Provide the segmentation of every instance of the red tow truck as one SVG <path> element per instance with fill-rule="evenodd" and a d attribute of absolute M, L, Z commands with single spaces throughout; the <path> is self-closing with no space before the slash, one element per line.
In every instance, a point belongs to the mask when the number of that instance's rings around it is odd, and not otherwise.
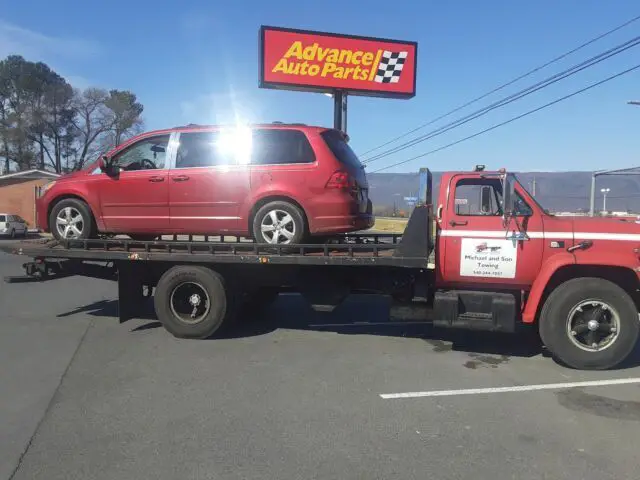
<path fill-rule="evenodd" d="M 157 317 L 169 333 L 182 338 L 208 338 L 233 319 L 244 305 L 260 306 L 272 301 L 280 292 L 293 291 L 301 293 L 316 310 L 330 312 L 350 294 L 371 293 L 391 296 L 393 310 L 441 327 L 512 332 L 525 325 L 537 326 L 542 341 L 553 356 L 569 367 L 581 369 L 609 369 L 622 363 L 633 351 L 639 337 L 640 230 L 634 221 L 607 218 L 557 217 L 546 212 L 510 172 L 496 171 L 447 172 L 441 177 L 438 201 L 432 202 L 432 177 L 428 169 L 420 169 L 419 200 L 402 235 L 359 234 L 336 237 L 323 243 L 298 245 L 268 245 L 241 239 L 212 238 L 147 242 L 113 238 L 61 241 L 41 240 L 2 244 L 2 250 L 34 258 L 23 265 L 28 276 L 5 278 L 10 282 L 27 279 L 48 280 L 64 274 L 108 277 L 118 281 L 120 322 L 134 317 L 141 298 L 153 294 Z M 459 209 L 471 198 L 479 201 L 479 209 Z"/>

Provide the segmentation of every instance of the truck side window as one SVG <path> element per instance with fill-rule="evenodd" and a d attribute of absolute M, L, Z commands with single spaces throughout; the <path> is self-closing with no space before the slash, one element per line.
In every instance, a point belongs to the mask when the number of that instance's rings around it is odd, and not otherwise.
<path fill-rule="evenodd" d="M 461 179 L 457 184 L 455 190 L 455 207 L 456 215 L 463 216 L 502 216 L 502 197 L 501 186 L 498 180 L 477 178 Z M 530 216 L 534 213 L 531 208 L 516 191 L 516 198 L 514 203 L 516 216 Z M 490 190 L 488 203 L 482 200 L 483 196 L 482 194 L 483 188 Z"/>
<path fill-rule="evenodd" d="M 458 182 L 455 189 L 455 210 L 457 215 L 466 216 L 497 216 L 502 214 L 501 209 L 501 192 L 499 192 L 499 183 L 485 179 L 463 179 Z M 489 203 L 482 201 L 482 194 L 483 188 L 489 190 Z"/>

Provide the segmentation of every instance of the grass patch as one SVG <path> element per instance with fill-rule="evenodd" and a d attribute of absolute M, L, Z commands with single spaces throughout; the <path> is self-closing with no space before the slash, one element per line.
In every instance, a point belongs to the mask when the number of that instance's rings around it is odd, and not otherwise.
<path fill-rule="evenodd" d="M 371 230 L 388 233 L 403 233 L 406 227 L 408 222 L 407 218 L 376 217 L 374 225 Z"/>

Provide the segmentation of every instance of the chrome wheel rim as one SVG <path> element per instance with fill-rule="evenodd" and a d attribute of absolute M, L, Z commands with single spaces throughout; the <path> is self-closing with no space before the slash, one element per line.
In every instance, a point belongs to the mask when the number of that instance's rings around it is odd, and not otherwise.
<path fill-rule="evenodd" d="M 79 210 L 73 207 L 65 207 L 58 212 L 56 219 L 56 228 L 60 237 L 65 239 L 80 238 L 85 227 L 85 222 L 83 217 Z"/>
<path fill-rule="evenodd" d="M 620 332 L 620 317 L 618 312 L 609 304 L 601 300 L 589 299 L 579 303 L 572 308 L 568 316 L 567 323 L 567 334 L 572 343 L 580 349 L 591 352 L 603 351 L 613 345 L 619 336 Z"/>
<path fill-rule="evenodd" d="M 261 222 L 261 233 L 268 244 L 287 244 L 291 243 L 296 233 L 296 226 L 294 220 L 290 214 L 283 210 L 275 209 L 268 212 L 263 218 Z"/>
<path fill-rule="evenodd" d="M 170 305 L 173 315 L 179 320 L 184 323 L 192 325 L 202 322 L 207 316 L 211 307 L 210 299 L 205 288 L 202 284 L 195 282 L 184 282 L 177 285 L 172 291 L 170 297 Z"/>

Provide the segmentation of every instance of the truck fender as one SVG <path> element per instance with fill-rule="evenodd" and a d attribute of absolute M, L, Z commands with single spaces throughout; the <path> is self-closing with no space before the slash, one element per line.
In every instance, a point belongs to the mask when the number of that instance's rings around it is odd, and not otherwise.
<path fill-rule="evenodd" d="M 536 278 L 533 283 L 524 309 L 522 313 L 522 319 L 524 323 L 534 323 L 537 310 L 545 289 L 549 281 L 556 272 L 562 267 L 576 263 L 575 255 L 568 253 L 559 253 L 549 258 L 542 266 Z"/>

